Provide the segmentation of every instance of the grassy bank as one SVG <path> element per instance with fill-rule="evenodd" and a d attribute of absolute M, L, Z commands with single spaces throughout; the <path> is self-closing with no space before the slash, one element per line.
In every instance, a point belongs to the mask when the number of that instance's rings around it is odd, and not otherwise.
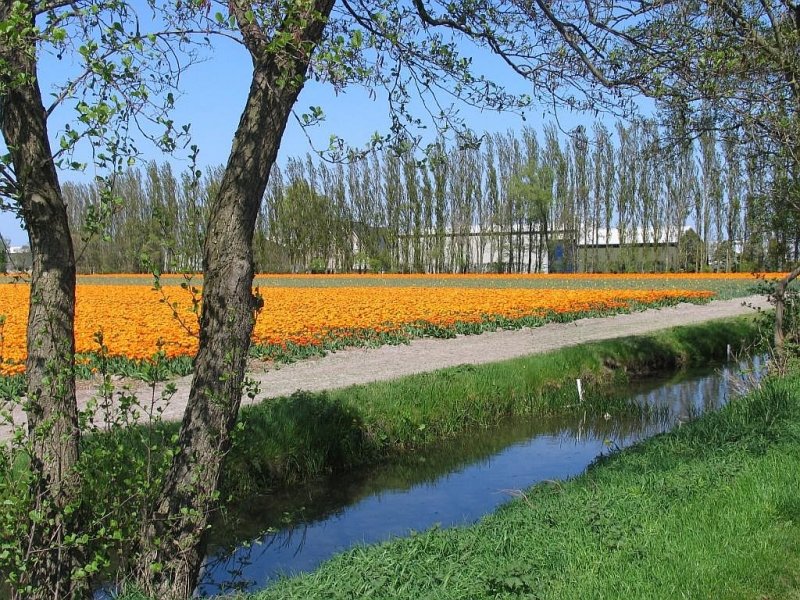
<path fill-rule="evenodd" d="M 428 598 L 432 599 L 591 598 L 797 598 L 800 587 L 800 427 L 800 376 L 769 383 L 760 391 L 684 427 L 608 458 L 573 481 L 540 485 L 474 526 L 428 532 L 376 546 L 357 548 L 330 561 L 315 572 L 279 583 L 268 590 L 245 598 L 252 600 L 327 598 Z"/>
<path fill-rule="evenodd" d="M 258 490 L 313 477 L 329 471 L 372 463 L 477 427 L 489 427 L 509 415 L 547 414 L 571 410 L 607 412 L 631 410 L 616 393 L 631 377 L 680 366 L 694 366 L 725 358 L 728 343 L 736 350 L 753 344 L 759 335 L 752 319 L 739 318 L 668 330 L 651 335 L 598 342 L 488 365 L 456 367 L 404 378 L 318 394 L 304 393 L 243 409 L 237 441 L 228 458 L 224 486 L 225 494 L 239 496 Z M 575 379 L 581 377 L 586 393 L 584 404 L 578 406 Z"/>

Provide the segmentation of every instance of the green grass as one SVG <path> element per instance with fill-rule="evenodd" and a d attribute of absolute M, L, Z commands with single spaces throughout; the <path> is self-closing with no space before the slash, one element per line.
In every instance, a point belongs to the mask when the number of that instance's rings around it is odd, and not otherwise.
<path fill-rule="evenodd" d="M 772 382 L 763 389 L 689 425 L 603 460 L 584 475 L 568 482 L 543 484 L 473 526 L 427 532 L 375 546 L 357 548 L 333 559 L 313 573 L 284 581 L 246 599 L 379 598 L 463 599 L 564 598 L 678 599 L 689 598 L 797 598 L 800 587 L 800 438 L 800 376 L 785 380 Z"/>

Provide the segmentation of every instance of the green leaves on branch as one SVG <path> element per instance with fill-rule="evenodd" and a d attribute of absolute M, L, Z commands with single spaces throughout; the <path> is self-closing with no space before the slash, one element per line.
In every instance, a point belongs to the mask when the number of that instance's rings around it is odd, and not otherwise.
<path fill-rule="evenodd" d="M 32 79 L 29 74 L 13 67 L 9 60 L 12 54 L 16 53 L 26 56 L 29 60 L 33 60 L 36 52 L 35 41 L 37 31 L 33 23 L 32 15 L 26 3 L 17 0 L 11 3 L 10 8 L 0 21 L 0 124 L 2 124 L 3 113 L 2 106 L 3 97 L 7 94 L 10 89 L 30 84 Z"/>

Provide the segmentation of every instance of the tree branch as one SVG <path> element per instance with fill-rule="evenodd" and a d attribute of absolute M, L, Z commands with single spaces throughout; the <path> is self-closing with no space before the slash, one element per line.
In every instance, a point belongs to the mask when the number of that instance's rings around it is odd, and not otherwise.
<path fill-rule="evenodd" d="M 258 61 L 262 59 L 267 45 L 267 38 L 260 26 L 258 24 L 251 10 L 245 8 L 240 0 L 229 0 L 228 5 L 229 11 L 234 17 L 241 32 L 244 44 L 250 53 L 254 61 Z"/>
<path fill-rule="evenodd" d="M 68 6 L 76 8 L 76 4 L 75 0 L 49 0 L 51 1 L 42 2 L 32 8 L 35 15 L 39 15 Z"/>

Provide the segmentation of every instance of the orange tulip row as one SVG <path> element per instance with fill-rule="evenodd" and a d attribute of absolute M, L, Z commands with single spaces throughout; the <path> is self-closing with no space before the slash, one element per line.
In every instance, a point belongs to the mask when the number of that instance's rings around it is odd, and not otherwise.
<path fill-rule="evenodd" d="M 285 287 L 261 288 L 265 308 L 258 316 L 252 341 L 260 345 L 318 345 L 340 332 L 371 331 L 379 333 L 399 332 L 406 326 L 414 324 L 449 327 L 459 323 L 475 323 L 491 318 L 519 319 L 526 317 L 625 309 L 632 303 L 650 305 L 679 300 L 703 299 L 713 296 L 711 292 L 682 290 L 570 289 L 501 289 L 454 287 Z M 76 349 L 80 354 L 98 351 L 95 333 L 101 330 L 109 354 L 142 360 L 153 355 L 160 341 L 168 357 L 192 355 L 196 352 L 198 321 L 188 292 L 176 287 L 163 287 L 168 301 L 163 301 L 162 293 L 142 285 L 91 285 L 78 283 L 76 312 Z M 22 373 L 26 352 L 25 337 L 29 288 L 25 283 L 0 286 L 0 315 L 6 315 L 0 330 L 0 374 Z M 177 303 L 176 310 L 185 328 L 173 314 L 172 303 Z"/>

